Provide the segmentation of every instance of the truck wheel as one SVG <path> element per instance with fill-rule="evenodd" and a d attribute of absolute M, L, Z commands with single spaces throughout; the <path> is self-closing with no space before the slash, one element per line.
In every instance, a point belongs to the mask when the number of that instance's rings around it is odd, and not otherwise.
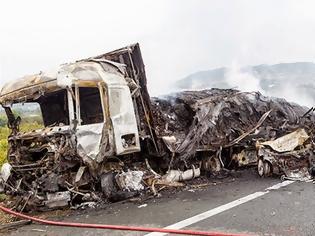
<path fill-rule="evenodd" d="M 269 162 L 265 161 L 264 162 L 264 166 L 263 164 L 264 169 L 263 167 L 264 176 L 270 176 L 271 174 L 271 166 Z"/>
<path fill-rule="evenodd" d="M 259 176 L 262 177 L 264 176 L 264 163 L 262 159 L 260 158 L 258 161 L 258 166 L 257 164 L 258 172 Z"/>
<path fill-rule="evenodd" d="M 221 164 L 220 160 L 216 157 L 215 156 L 211 156 L 209 157 L 205 157 L 202 162 L 202 166 L 205 171 L 208 171 L 212 173 L 220 172 L 221 170 Z"/>

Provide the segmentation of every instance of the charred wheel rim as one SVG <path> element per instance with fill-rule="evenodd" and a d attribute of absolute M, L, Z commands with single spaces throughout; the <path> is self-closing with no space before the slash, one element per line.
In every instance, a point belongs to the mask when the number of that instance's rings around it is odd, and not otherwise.
<path fill-rule="evenodd" d="M 263 163 L 263 168 L 264 176 L 270 176 L 271 172 L 271 166 L 269 162 L 265 161 Z"/>
<path fill-rule="evenodd" d="M 259 159 L 258 162 L 257 169 L 258 167 L 258 172 L 259 176 L 262 176 L 260 177 L 264 176 L 264 163 L 262 159 Z"/>

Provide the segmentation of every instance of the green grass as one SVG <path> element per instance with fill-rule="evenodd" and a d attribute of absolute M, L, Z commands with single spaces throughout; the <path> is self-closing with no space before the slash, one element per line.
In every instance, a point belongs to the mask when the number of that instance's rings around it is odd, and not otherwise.
<path fill-rule="evenodd" d="M 9 129 L 5 127 L 0 127 L 0 166 L 1 166 L 6 162 L 7 150 L 7 146 L 8 146 L 7 142 L 7 138 L 9 134 Z"/>
<path fill-rule="evenodd" d="M 6 200 L 7 200 L 7 196 L 3 194 L 0 194 L 0 202 L 2 202 Z"/>
<path fill-rule="evenodd" d="M 7 139 L 8 135 L 9 137 L 10 131 L 7 127 L 0 127 L 0 168 L 7 160 L 7 148 L 8 146 Z M 31 123 L 28 123 L 29 121 L 26 123 L 22 123 L 20 129 L 22 132 L 30 131 L 42 128 L 44 126 L 36 121 Z"/>

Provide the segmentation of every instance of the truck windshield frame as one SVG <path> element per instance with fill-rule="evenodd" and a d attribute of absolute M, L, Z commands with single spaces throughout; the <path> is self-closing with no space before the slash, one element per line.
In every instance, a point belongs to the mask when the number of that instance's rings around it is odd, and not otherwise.
<path fill-rule="evenodd" d="M 74 90 L 74 95 L 75 99 L 73 102 L 74 112 L 74 116 L 77 121 L 79 126 L 104 123 L 106 119 L 106 107 L 105 102 L 106 92 L 105 94 L 106 89 L 100 84 L 96 84 L 93 86 L 81 86 L 75 83 Z"/>

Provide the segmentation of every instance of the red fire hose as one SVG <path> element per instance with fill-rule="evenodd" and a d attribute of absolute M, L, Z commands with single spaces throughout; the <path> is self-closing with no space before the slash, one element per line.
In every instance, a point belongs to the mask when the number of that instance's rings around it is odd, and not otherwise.
<path fill-rule="evenodd" d="M 13 211 L 1 205 L 0 204 L 0 209 L 4 212 L 15 216 L 21 218 L 29 220 L 43 224 L 57 226 L 87 228 L 99 229 L 118 230 L 133 231 L 152 232 L 167 233 L 187 235 L 191 235 L 214 236 L 250 236 L 243 234 L 224 233 L 218 232 L 210 232 L 190 230 L 183 230 L 156 228 L 151 228 L 132 226 L 111 225 L 91 224 L 84 223 L 64 222 L 52 221 L 38 218 L 30 216 L 20 213 Z"/>

